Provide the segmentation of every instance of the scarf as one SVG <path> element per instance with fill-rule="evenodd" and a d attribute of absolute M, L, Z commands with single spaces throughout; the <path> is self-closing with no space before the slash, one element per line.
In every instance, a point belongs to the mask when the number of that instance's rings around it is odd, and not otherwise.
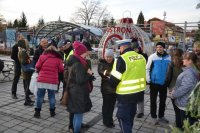
<path fill-rule="evenodd" d="M 79 55 L 78 54 L 77 55 L 75 51 L 73 54 L 81 63 L 86 69 L 87 67 L 87 63 L 86 59 L 85 59 Z"/>

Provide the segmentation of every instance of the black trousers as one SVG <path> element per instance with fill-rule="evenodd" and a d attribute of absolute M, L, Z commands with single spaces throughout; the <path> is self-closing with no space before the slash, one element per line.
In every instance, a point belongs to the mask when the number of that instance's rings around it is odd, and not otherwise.
<path fill-rule="evenodd" d="M 72 129 L 73 129 L 73 123 L 74 113 L 70 113 L 69 116 L 69 128 Z"/>
<path fill-rule="evenodd" d="M 160 99 L 159 106 L 159 111 L 158 116 L 159 118 L 164 117 L 164 114 L 166 105 L 165 102 L 166 104 L 167 92 L 167 88 L 168 87 L 159 85 L 151 84 L 150 87 L 150 109 L 151 117 L 153 118 L 157 118 L 157 97 L 159 92 L 159 101 Z"/>
<path fill-rule="evenodd" d="M 103 98 L 102 113 L 103 118 L 103 122 L 105 125 L 109 125 L 113 124 L 113 113 L 116 101 L 116 94 L 112 93 L 108 94 L 102 94 Z"/>
<path fill-rule="evenodd" d="M 14 77 L 11 90 L 12 92 L 12 94 L 16 95 L 17 90 L 17 86 L 21 73 L 21 68 L 20 64 L 16 64 L 15 62 L 14 67 Z"/>
<path fill-rule="evenodd" d="M 29 94 L 30 96 L 30 92 L 29 87 L 31 79 L 23 79 L 24 86 L 25 94 L 25 101 L 27 101 L 27 103 L 30 99 Z"/>
<path fill-rule="evenodd" d="M 177 109 L 178 114 L 177 115 L 179 119 L 177 120 L 176 121 L 177 125 L 176 126 L 181 129 L 183 130 L 184 120 L 188 120 L 187 119 L 189 120 L 189 124 L 192 125 L 196 122 L 198 122 L 198 119 L 196 118 L 191 117 L 190 115 L 186 114 L 186 111 L 180 109 L 175 105 Z"/>
<path fill-rule="evenodd" d="M 182 125 L 181 121 L 179 108 L 175 105 L 175 100 L 173 99 L 171 99 L 172 103 L 175 113 L 175 115 L 176 127 L 180 127 L 178 128 L 182 127 Z"/>

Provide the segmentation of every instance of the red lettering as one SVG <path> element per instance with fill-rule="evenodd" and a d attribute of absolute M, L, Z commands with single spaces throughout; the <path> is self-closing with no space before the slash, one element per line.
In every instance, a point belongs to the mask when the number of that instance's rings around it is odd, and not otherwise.
<path fill-rule="evenodd" d="M 108 28 L 106 32 L 112 32 L 112 28 Z"/>
<path fill-rule="evenodd" d="M 126 31 L 125 27 L 122 27 L 121 30 L 122 33 L 125 33 Z"/>
<path fill-rule="evenodd" d="M 132 33 L 132 32 L 131 28 L 127 28 L 127 31 L 126 32 Z"/>
<path fill-rule="evenodd" d="M 117 31 L 115 32 L 120 32 L 120 27 L 117 27 Z"/>
<path fill-rule="evenodd" d="M 106 32 L 114 32 L 127 33 L 132 33 L 132 29 L 131 28 L 121 27 L 111 27 L 109 28 L 108 28 Z"/>

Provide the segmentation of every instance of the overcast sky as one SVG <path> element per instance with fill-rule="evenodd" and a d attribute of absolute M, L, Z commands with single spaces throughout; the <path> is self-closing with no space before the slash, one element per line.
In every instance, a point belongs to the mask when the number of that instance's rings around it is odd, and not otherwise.
<path fill-rule="evenodd" d="M 200 0 L 100 0 L 103 6 L 108 6 L 108 10 L 115 19 L 119 19 L 125 16 L 125 17 L 130 16 L 129 12 L 124 12 L 127 10 L 131 12 L 131 16 L 134 22 L 136 22 L 140 11 L 142 11 L 146 21 L 151 18 L 156 17 L 163 19 L 163 14 L 166 10 L 166 20 L 170 22 L 174 22 L 174 23 L 187 21 L 190 22 L 195 22 L 200 21 L 200 9 L 196 9 L 197 3 L 200 3 Z M 78 7 L 80 7 L 82 0 L 0 0 L 0 14 L 4 16 L 7 21 L 11 20 L 13 22 L 15 18 L 19 19 L 23 10 L 27 18 L 29 26 L 31 26 L 38 23 L 39 18 L 44 17 L 45 22 L 52 21 L 57 21 L 60 15 L 62 21 L 69 21 L 72 16 L 73 12 L 75 12 Z"/>

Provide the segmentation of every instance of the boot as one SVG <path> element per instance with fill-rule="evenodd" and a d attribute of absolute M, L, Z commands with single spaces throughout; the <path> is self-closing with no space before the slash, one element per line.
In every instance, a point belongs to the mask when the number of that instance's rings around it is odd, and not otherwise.
<path fill-rule="evenodd" d="M 25 101 L 24 106 L 33 106 L 33 103 L 29 101 Z"/>
<path fill-rule="evenodd" d="M 51 109 L 50 110 L 50 116 L 53 117 L 56 115 L 55 112 L 55 108 Z"/>
<path fill-rule="evenodd" d="M 30 97 L 29 96 L 26 101 L 33 103 L 36 101 L 32 101 Z"/>
<path fill-rule="evenodd" d="M 36 118 L 40 118 L 40 114 L 41 108 L 35 108 L 34 118 L 35 117 Z"/>

